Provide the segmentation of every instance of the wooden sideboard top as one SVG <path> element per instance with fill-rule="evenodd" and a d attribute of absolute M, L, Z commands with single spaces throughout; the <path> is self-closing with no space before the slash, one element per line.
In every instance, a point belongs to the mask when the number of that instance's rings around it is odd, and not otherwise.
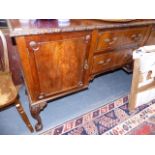
<path fill-rule="evenodd" d="M 10 31 L 10 36 L 15 37 L 15 36 L 34 35 L 39 34 L 54 33 L 65 32 L 80 31 L 98 29 L 106 29 L 124 27 L 141 26 L 146 25 L 155 24 L 155 20 L 147 19 L 145 20 L 139 19 L 126 22 L 115 22 L 107 21 L 96 19 L 72 19 L 70 20 L 70 24 L 69 26 L 61 27 L 58 25 L 58 21 L 55 19 L 46 19 L 48 20 L 42 19 L 38 19 L 36 20 L 8 20 L 8 23 Z"/>

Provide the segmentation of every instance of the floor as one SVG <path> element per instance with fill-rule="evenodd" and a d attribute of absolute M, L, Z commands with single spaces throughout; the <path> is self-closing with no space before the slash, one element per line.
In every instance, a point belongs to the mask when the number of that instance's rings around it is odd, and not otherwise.
<path fill-rule="evenodd" d="M 32 134 L 37 134 L 47 130 L 51 128 L 61 124 L 64 122 L 79 116 L 85 113 L 95 109 L 121 97 L 128 94 L 130 90 L 132 75 L 127 73 L 122 70 L 119 70 L 114 72 L 103 75 L 96 78 L 90 83 L 89 88 L 85 90 L 78 93 L 73 94 L 54 101 L 51 101 L 41 114 L 42 119 L 44 127 L 42 131 L 40 132 L 35 132 Z M 20 117 L 14 106 L 12 106 L 0 112 L 0 134 L 3 135 L 27 135 L 31 134 Z M 20 98 L 24 107 L 25 110 L 33 126 L 34 126 L 35 122 L 35 121 L 31 116 L 29 110 L 28 102 L 27 97 L 25 94 L 25 88 L 23 85 L 20 91 Z"/>

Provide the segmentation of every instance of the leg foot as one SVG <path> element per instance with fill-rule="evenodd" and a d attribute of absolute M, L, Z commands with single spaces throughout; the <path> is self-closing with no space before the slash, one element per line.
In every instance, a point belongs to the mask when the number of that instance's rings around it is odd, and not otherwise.
<path fill-rule="evenodd" d="M 45 102 L 35 105 L 31 105 L 30 109 L 32 117 L 37 121 L 36 125 L 35 126 L 36 131 L 38 131 L 42 130 L 43 127 L 42 122 L 40 115 L 39 115 L 41 111 L 46 105 L 46 103 Z"/>

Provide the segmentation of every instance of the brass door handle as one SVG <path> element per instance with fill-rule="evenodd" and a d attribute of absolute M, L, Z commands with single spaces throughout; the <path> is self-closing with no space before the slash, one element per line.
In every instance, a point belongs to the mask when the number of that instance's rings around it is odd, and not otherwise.
<path fill-rule="evenodd" d="M 30 43 L 29 44 L 33 51 L 35 51 L 39 50 L 39 46 L 38 45 L 35 41 L 30 41 Z"/>
<path fill-rule="evenodd" d="M 85 60 L 84 65 L 84 69 L 87 70 L 89 69 L 88 60 Z"/>
<path fill-rule="evenodd" d="M 86 34 L 85 41 L 87 43 L 88 43 L 91 37 L 89 34 L 87 36 Z"/>

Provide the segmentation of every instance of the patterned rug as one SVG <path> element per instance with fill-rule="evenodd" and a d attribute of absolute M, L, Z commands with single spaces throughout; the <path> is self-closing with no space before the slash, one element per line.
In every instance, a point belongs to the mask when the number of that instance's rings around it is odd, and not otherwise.
<path fill-rule="evenodd" d="M 143 105 L 139 107 L 133 112 L 129 112 L 128 109 L 128 96 L 126 96 L 106 105 L 95 110 L 87 113 L 79 117 L 72 120 L 68 121 L 63 124 L 42 133 L 41 135 L 154 135 L 155 133 L 155 100 L 154 100 L 147 104 Z"/>

